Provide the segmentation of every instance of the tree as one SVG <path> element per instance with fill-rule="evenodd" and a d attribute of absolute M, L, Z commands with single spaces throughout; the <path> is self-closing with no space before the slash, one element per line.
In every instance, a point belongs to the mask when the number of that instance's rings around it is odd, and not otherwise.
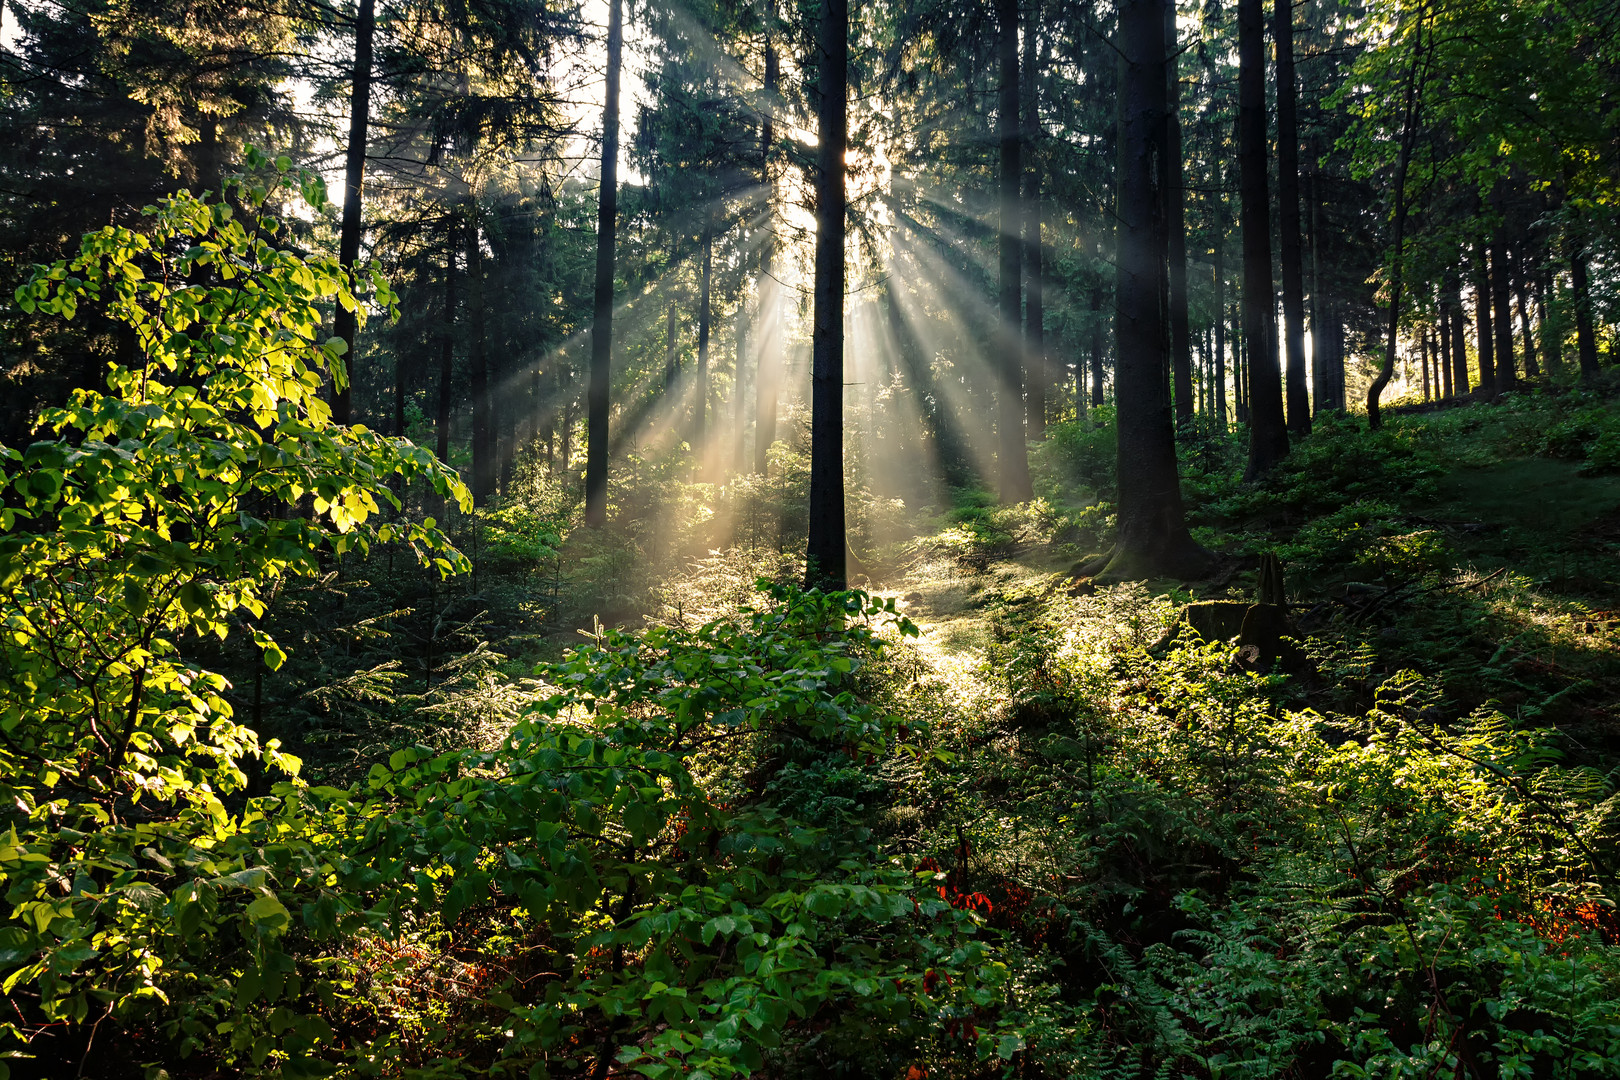
<path fill-rule="evenodd" d="M 1250 425 L 1250 447 L 1245 477 L 1252 480 L 1267 473 L 1288 453 L 1289 443 L 1284 414 L 1282 384 L 1270 328 L 1273 300 L 1269 202 L 1266 159 L 1265 68 L 1263 49 L 1264 23 L 1261 0 L 1238 0 L 1239 103 L 1238 142 L 1241 229 L 1243 257 L 1242 328 L 1247 377 L 1246 395 Z"/>
<path fill-rule="evenodd" d="M 1033 497 L 1026 447 L 1023 363 L 1019 329 L 1022 324 L 1022 124 L 1020 118 L 1020 96 L 1017 0 L 997 0 L 999 76 L 998 119 L 1000 150 L 999 188 L 1000 222 L 999 253 L 999 280 L 1000 324 L 997 332 L 1000 376 L 997 398 L 998 461 L 1000 496 L 1003 502 L 1020 502 Z"/>
<path fill-rule="evenodd" d="M 848 141 L 847 95 L 849 14 L 847 0 L 823 0 L 815 34 L 817 145 L 815 174 L 815 244 L 812 349 L 811 456 L 806 586 L 842 590 L 846 579 L 846 549 L 843 458 L 843 326 L 845 279 L 844 245 L 846 226 L 845 154 Z"/>
<path fill-rule="evenodd" d="M 1192 541 L 1185 522 L 1176 457 L 1174 425 L 1166 382 L 1170 343 L 1161 304 L 1167 253 L 1166 186 L 1174 181 L 1166 149 L 1166 47 L 1164 9 L 1169 0 L 1124 0 L 1119 11 L 1120 87 L 1117 188 L 1116 385 L 1118 540 L 1100 574 L 1115 579 L 1165 575 L 1188 578 L 1202 575 L 1213 565 L 1210 553 Z"/>
<path fill-rule="evenodd" d="M 1293 0 L 1274 0 L 1274 36 L 1276 55 L 1276 77 L 1277 153 L 1280 261 L 1284 326 L 1283 334 L 1286 374 L 1287 430 L 1296 437 L 1310 434 L 1311 426 L 1309 394 L 1306 385 L 1305 334 L 1298 150 L 1299 146 L 1293 36 Z"/>
<path fill-rule="evenodd" d="M 374 69 L 373 56 L 376 23 L 375 0 L 358 0 L 349 101 L 349 127 L 345 153 L 344 196 L 338 258 L 342 266 L 351 267 L 358 261 L 362 227 L 362 203 Z M 334 314 L 334 335 L 344 343 L 344 352 L 349 368 L 353 368 L 358 327 L 357 311 L 340 304 Z M 333 416 L 336 423 L 345 424 L 350 421 L 352 408 L 351 379 L 342 366 L 334 366 Z"/>
<path fill-rule="evenodd" d="M 609 397 L 611 366 L 615 244 L 617 221 L 617 181 L 619 85 L 622 45 L 622 0 L 610 0 L 599 190 L 598 222 L 587 424 L 587 462 L 585 480 L 587 524 L 598 528 L 606 522 Z"/>

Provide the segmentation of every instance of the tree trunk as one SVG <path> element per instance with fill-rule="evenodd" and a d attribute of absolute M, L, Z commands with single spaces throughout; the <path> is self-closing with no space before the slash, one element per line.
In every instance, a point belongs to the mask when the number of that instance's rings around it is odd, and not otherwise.
<path fill-rule="evenodd" d="M 362 227 L 362 196 L 373 72 L 373 54 L 375 23 L 375 0 L 360 0 L 356 22 L 354 59 L 351 80 L 349 136 L 346 150 L 344 196 L 339 242 L 339 262 L 344 269 L 352 272 L 358 262 Z M 335 379 L 332 418 L 335 423 L 347 424 L 351 421 L 352 403 L 351 379 L 356 365 L 357 311 L 338 303 L 334 312 L 334 335 L 345 342 L 343 378 Z"/>
<path fill-rule="evenodd" d="M 997 331 L 1000 372 L 997 415 L 999 492 L 1002 502 L 1021 502 L 1032 497 L 1024 425 L 1023 376 L 1019 328 L 1022 322 L 1021 285 L 1021 236 L 1022 138 L 1019 109 L 1018 0 L 997 0 L 999 73 L 1000 77 L 998 120 L 1000 147 L 999 201 L 1000 205 L 999 276 L 1000 318 Z"/>
<path fill-rule="evenodd" d="M 1539 379 L 1541 372 L 1531 328 L 1529 298 L 1529 261 L 1526 254 L 1526 245 L 1521 245 L 1513 257 L 1513 277 L 1518 307 L 1526 373 L 1529 378 Z"/>
<path fill-rule="evenodd" d="M 1513 347 L 1513 328 L 1510 303 L 1510 270 L 1505 240 L 1502 236 L 1502 231 L 1499 227 L 1491 247 L 1491 294 L 1495 335 L 1495 361 L 1498 389 L 1504 391 L 1514 388 L 1518 382 Z"/>
<path fill-rule="evenodd" d="M 619 99 L 622 47 L 622 0 L 609 0 L 609 14 L 598 207 L 597 241 L 586 426 L 585 523 L 596 529 L 606 523 L 609 437 L 609 420 L 617 213 L 617 162 L 619 146 Z"/>
<path fill-rule="evenodd" d="M 1169 336 L 1175 424 L 1178 430 L 1191 428 L 1194 418 L 1191 364 L 1191 339 L 1188 306 L 1184 169 L 1181 122 L 1179 117 L 1180 89 L 1175 3 L 1165 3 L 1163 25 L 1165 47 L 1167 173 L 1170 181 L 1163 190 L 1166 204 Z"/>
<path fill-rule="evenodd" d="M 706 212 L 701 242 L 702 253 L 698 323 L 696 385 L 692 432 L 692 444 L 699 456 L 700 472 L 705 471 L 707 452 L 705 446 L 707 415 L 709 346 L 711 333 L 711 304 L 713 265 L 713 214 L 711 209 Z"/>
<path fill-rule="evenodd" d="M 734 474 L 744 472 L 747 466 L 745 408 L 749 365 L 749 317 L 747 305 L 748 290 L 744 286 L 736 314 L 734 379 L 733 390 L 733 415 L 734 441 L 732 459 Z"/>
<path fill-rule="evenodd" d="M 1286 364 L 1287 428 L 1295 437 L 1309 434 L 1311 427 L 1310 406 L 1306 372 L 1302 250 L 1301 240 L 1296 87 L 1293 41 L 1293 0 L 1274 0 L 1274 35 L 1276 66 L 1277 151 L 1281 287 L 1284 322 L 1283 341 Z"/>
<path fill-rule="evenodd" d="M 441 462 L 448 462 L 451 412 L 452 377 L 453 373 L 455 312 L 457 304 L 455 263 L 457 240 L 456 216 L 451 212 L 446 227 L 444 314 L 442 328 L 436 425 L 437 455 Z"/>
<path fill-rule="evenodd" d="M 1404 264 L 1404 238 L 1407 215 L 1405 186 L 1419 121 L 1420 107 L 1419 83 L 1423 51 L 1426 8 L 1419 8 L 1414 36 L 1412 59 L 1405 92 L 1402 132 L 1393 187 L 1395 202 L 1389 287 L 1390 297 L 1385 361 L 1367 393 L 1368 426 L 1373 430 L 1380 428 L 1379 397 L 1393 374 L 1397 356 L 1399 314 L 1402 297 Z"/>
<path fill-rule="evenodd" d="M 674 386 L 679 374 L 677 323 L 678 300 L 672 295 L 666 313 L 666 336 L 664 384 L 666 392 Z"/>
<path fill-rule="evenodd" d="M 1216 422 L 1220 431 L 1224 433 L 1228 430 L 1228 417 L 1226 395 L 1226 328 L 1224 318 L 1225 304 L 1224 229 L 1221 222 L 1216 225 L 1216 244 L 1213 254 L 1213 301 L 1214 367 L 1213 378 Z"/>
<path fill-rule="evenodd" d="M 1104 405 L 1103 316 L 1104 286 L 1100 283 L 1093 285 L 1090 292 L 1091 336 L 1090 363 L 1090 394 L 1091 404 L 1094 408 Z"/>
<path fill-rule="evenodd" d="M 1544 264 L 1537 281 L 1536 294 L 1537 321 L 1540 340 L 1540 351 L 1546 361 L 1549 374 L 1559 376 L 1563 374 L 1562 329 L 1556 317 L 1556 297 L 1554 293 L 1554 278 L 1550 265 Z"/>
<path fill-rule="evenodd" d="M 472 491 L 476 505 L 483 506 L 495 491 L 497 466 L 495 450 L 485 328 L 483 266 L 480 233 L 474 209 L 470 207 L 466 232 L 469 296 L 469 313 L 472 319 L 471 364 L 470 384 L 473 412 L 472 450 L 473 468 Z"/>
<path fill-rule="evenodd" d="M 845 155 L 847 147 L 847 80 L 849 16 L 847 0 L 823 0 L 816 33 L 817 131 L 815 186 L 816 235 L 812 340 L 812 419 L 806 586 L 844 589 L 846 582 L 846 550 L 843 457 L 843 326 L 845 279 L 844 246 L 846 227 Z"/>
<path fill-rule="evenodd" d="M 769 215 L 764 226 L 766 234 L 762 248 L 758 319 L 766 337 L 756 343 L 759 360 L 756 394 L 754 472 L 762 476 L 767 472 L 769 447 L 774 444 L 779 390 L 783 361 L 781 354 L 782 336 L 778 283 L 775 276 L 776 240 Z M 771 158 L 774 141 L 774 115 L 779 76 L 779 59 L 775 44 L 777 9 L 776 0 L 769 0 L 766 30 L 764 86 L 765 110 L 762 122 L 761 182 L 767 189 L 766 201 L 767 215 L 771 214 Z"/>
<path fill-rule="evenodd" d="M 1451 342 L 1452 315 L 1442 290 L 1439 308 L 1438 333 L 1438 352 L 1436 357 L 1438 386 L 1437 393 L 1442 400 L 1451 398 L 1453 394 L 1453 375 L 1451 363 L 1452 350 Z"/>
<path fill-rule="evenodd" d="M 1251 481 L 1265 474 L 1289 452 L 1289 441 L 1285 422 L 1281 374 L 1267 334 L 1274 307 L 1266 150 L 1264 19 L 1261 0 L 1239 0 L 1239 155 L 1243 278 L 1242 301 L 1250 426 L 1250 446 L 1245 478 Z"/>
<path fill-rule="evenodd" d="M 1481 241 L 1476 243 L 1476 257 L 1474 271 L 1476 334 L 1476 344 L 1479 374 L 1479 387 L 1486 400 L 1494 399 L 1499 390 L 1495 370 L 1488 263 L 1486 245 Z"/>
<path fill-rule="evenodd" d="M 1570 248 L 1571 280 L 1576 327 L 1578 361 L 1582 381 L 1590 385 L 1599 375 L 1596 342 L 1594 331 L 1589 283 L 1588 257 L 1585 248 L 1584 237 L 1577 235 L 1572 238 Z"/>
<path fill-rule="evenodd" d="M 1024 229 L 1025 251 L 1025 313 L 1024 317 L 1026 370 L 1025 423 L 1027 440 L 1041 440 L 1045 435 L 1047 397 L 1050 378 L 1044 336 L 1044 269 L 1042 183 L 1043 177 L 1041 132 L 1039 114 L 1039 74 L 1043 67 L 1040 54 L 1040 0 L 1032 0 L 1025 19 L 1024 54 L 1021 72 L 1023 127 L 1029 142 L 1028 166 L 1025 176 Z"/>
<path fill-rule="evenodd" d="M 1118 493 L 1118 542 L 1101 574 L 1114 580 L 1163 575 L 1192 578 L 1208 571 L 1212 556 L 1193 542 L 1185 524 L 1176 456 L 1174 422 L 1165 377 L 1170 343 L 1161 305 L 1168 236 L 1166 185 L 1173 183 L 1173 167 L 1166 150 L 1166 59 L 1164 25 L 1166 0 L 1120 0 L 1118 23 L 1120 86 L 1116 183 L 1116 417 Z"/>

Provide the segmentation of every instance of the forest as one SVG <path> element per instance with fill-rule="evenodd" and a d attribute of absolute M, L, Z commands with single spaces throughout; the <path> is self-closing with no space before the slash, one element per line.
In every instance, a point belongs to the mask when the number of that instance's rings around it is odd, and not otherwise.
<path fill-rule="evenodd" d="M 0 0 L 0 1080 L 847 1078 L 851 1080 L 1597 1080 L 1620 1072 L 1620 1 L 1581 0 Z"/>

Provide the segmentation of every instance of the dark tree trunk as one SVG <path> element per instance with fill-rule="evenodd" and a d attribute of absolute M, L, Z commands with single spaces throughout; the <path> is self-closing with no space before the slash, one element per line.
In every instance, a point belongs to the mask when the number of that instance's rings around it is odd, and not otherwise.
<path fill-rule="evenodd" d="M 339 237 L 339 261 L 343 268 L 352 272 L 358 260 L 362 228 L 362 196 L 373 72 L 373 56 L 375 25 L 375 0 L 360 0 L 356 21 L 354 61 L 351 78 L 350 119 L 345 165 L 344 198 Z M 336 424 L 347 424 L 351 421 L 352 403 L 351 379 L 356 365 L 357 311 L 338 303 L 334 313 L 334 335 L 344 341 L 346 348 L 344 355 L 345 376 L 335 387 L 331 417 Z"/>
<path fill-rule="evenodd" d="M 1293 0 L 1274 0 L 1274 35 L 1276 62 L 1277 152 L 1279 219 L 1279 245 L 1283 315 L 1283 352 L 1286 359 L 1287 430 L 1298 437 L 1310 433 L 1311 424 L 1306 365 L 1298 152 L 1297 95 L 1293 49 Z"/>
<path fill-rule="evenodd" d="M 1367 410 L 1370 429 L 1380 428 L 1379 397 L 1393 374 L 1397 356 L 1399 315 L 1404 281 L 1404 238 L 1407 218 L 1406 181 L 1419 122 L 1420 104 L 1420 74 L 1424 43 L 1426 9 L 1420 9 L 1413 41 L 1412 58 L 1404 97 L 1403 126 L 1393 187 L 1394 213 L 1389 291 L 1390 297 L 1384 362 L 1367 393 Z"/>
<path fill-rule="evenodd" d="M 1529 298 L 1529 262 L 1525 245 L 1520 245 L 1513 257 L 1513 277 L 1518 308 L 1526 375 L 1533 379 L 1539 379 L 1541 372 L 1531 328 Z"/>
<path fill-rule="evenodd" d="M 1499 229 L 1491 248 L 1491 294 L 1495 335 L 1495 360 L 1498 389 L 1511 390 L 1518 382 L 1513 347 L 1513 328 L 1510 303 L 1510 271 L 1506 245 Z"/>
<path fill-rule="evenodd" d="M 1164 189 L 1166 205 L 1169 334 L 1176 429 L 1190 429 L 1194 418 L 1191 364 L 1191 339 L 1188 307 L 1184 170 L 1181 121 L 1179 117 L 1180 91 L 1175 4 L 1164 4 L 1163 30 L 1165 39 L 1166 119 L 1167 184 Z"/>
<path fill-rule="evenodd" d="M 1281 376 L 1268 332 L 1274 307 L 1266 149 L 1264 14 L 1261 0 L 1239 0 L 1239 155 L 1243 278 L 1242 301 L 1251 443 L 1245 478 L 1252 480 L 1264 475 L 1288 453 L 1289 441 L 1285 422 Z"/>
<path fill-rule="evenodd" d="M 749 367 L 749 316 L 747 306 L 747 289 L 744 287 L 736 315 L 734 379 L 733 386 L 733 441 L 732 468 L 735 473 L 742 473 L 747 467 L 745 408 Z"/>
<path fill-rule="evenodd" d="M 1424 403 L 1433 399 L 1430 375 L 1431 335 L 1426 328 L 1420 331 L 1420 361 L 1422 396 Z"/>
<path fill-rule="evenodd" d="M 1091 334 L 1090 365 L 1090 394 L 1091 404 L 1094 408 L 1104 405 L 1103 315 L 1104 287 L 1100 283 L 1093 286 L 1090 292 Z"/>
<path fill-rule="evenodd" d="M 1246 425 L 1249 420 L 1247 375 L 1241 326 L 1240 303 L 1234 303 L 1230 316 L 1230 324 L 1232 329 L 1234 398 L 1237 423 Z"/>
<path fill-rule="evenodd" d="M 1553 275 L 1549 262 L 1544 263 L 1536 284 L 1536 298 L 1537 320 L 1540 342 L 1540 351 L 1545 358 L 1549 375 L 1561 375 L 1563 371 L 1563 361 L 1561 331 L 1550 318 L 1556 301 L 1554 294 Z"/>
<path fill-rule="evenodd" d="M 1002 502 L 1021 502 L 1032 497 L 1024 427 L 1023 370 L 1019 329 L 1022 322 L 1021 285 L 1021 239 L 1022 137 L 1019 105 L 1018 0 L 997 0 L 999 73 L 1000 79 L 998 114 L 1000 153 L 999 325 L 997 330 L 1000 376 L 997 415 L 999 492 Z"/>
<path fill-rule="evenodd" d="M 778 281 L 775 277 L 776 241 L 768 219 L 765 225 L 766 234 L 761 253 L 761 272 L 758 315 L 766 337 L 755 345 L 759 358 L 756 398 L 754 472 L 762 476 L 767 472 L 769 448 L 775 441 L 779 386 L 783 364 Z M 766 31 L 764 93 L 766 103 L 761 132 L 762 155 L 761 180 L 767 189 L 766 204 L 768 214 L 772 205 L 770 190 L 772 182 L 771 159 L 774 142 L 774 114 L 779 76 L 779 59 L 775 43 L 777 11 L 776 0 L 769 0 Z"/>
<path fill-rule="evenodd" d="M 1213 305 L 1214 363 L 1213 382 L 1216 422 L 1220 431 L 1224 433 L 1228 428 L 1228 416 L 1226 396 L 1226 329 L 1224 317 L 1225 303 L 1224 229 L 1217 225 L 1216 245 L 1213 255 L 1213 277 L 1214 301 Z"/>
<path fill-rule="evenodd" d="M 480 232 L 475 216 L 470 213 L 465 238 L 467 250 L 469 305 L 472 326 L 470 386 L 473 412 L 472 451 L 473 476 L 472 491 L 476 505 L 483 506 L 495 491 L 497 466 L 495 448 L 485 326 L 483 267 Z"/>
<path fill-rule="evenodd" d="M 1476 331 L 1476 345 L 1479 373 L 1479 387 L 1483 397 L 1493 400 L 1499 390 L 1495 368 L 1488 263 L 1486 246 L 1482 241 L 1475 244 L 1476 256 L 1474 272 Z"/>
<path fill-rule="evenodd" d="M 1120 90 L 1116 184 L 1116 415 L 1118 495 L 1118 542 L 1102 573 L 1115 580 L 1162 575 L 1193 578 L 1208 570 L 1212 556 L 1193 542 L 1185 524 L 1176 456 L 1174 421 L 1165 379 L 1170 343 L 1161 307 L 1168 236 L 1164 188 L 1174 180 L 1166 148 L 1165 0 L 1122 0 L 1119 9 Z"/>
<path fill-rule="evenodd" d="M 664 382 L 666 392 L 673 387 L 678 377 L 679 372 L 677 322 L 678 301 L 672 295 L 666 313 L 666 336 Z"/>
<path fill-rule="evenodd" d="M 711 332 L 711 302 L 713 267 L 713 217 L 711 210 L 706 213 L 701 242 L 702 253 L 698 323 L 696 383 L 694 409 L 692 424 L 692 443 L 699 456 L 701 472 L 704 468 L 704 463 L 707 453 L 704 443 L 706 438 L 709 348 Z"/>
<path fill-rule="evenodd" d="M 1476 386 L 1470 380 L 1466 347 L 1466 314 L 1461 299 L 1461 290 L 1458 286 L 1457 303 L 1453 309 L 1452 360 L 1454 391 L 1458 396 L 1469 396 Z"/>
<path fill-rule="evenodd" d="M 1591 384 L 1599 375 L 1590 293 L 1588 260 L 1583 237 L 1577 235 L 1572 239 L 1570 256 L 1572 295 L 1575 316 L 1578 360 L 1582 381 Z"/>
<path fill-rule="evenodd" d="M 609 0 L 609 16 L 598 208 L 597 242 L 586 425 L 585 523 L 594 529 L 606 523 L 609 437 L 609 420 L 617 213 L 617 161 L 619 146 L 619 97 L 622 49 L 622 0 Z"/>
<path fill-rule="evenodd" d="M 457 229 L 455 214 L 450 213 L 447 224 L 444 302 L 436 425 L 437 454 L 441 462 L 448 462 L 451 413 L 455 315 L 457 303 L 456 290 L 456 266 Z"/>
<path fill-rule="evenodd" d="M 1039 114 L 1039 80 L 1040 0 L 1032 0 L 1026 16 L 1024 40 L 1024 59 L 1021 72 L 1023 93 L 1023 128 L 1028 137 L 1030 153 L 1025 178 L 1025 343 L 1024 354 L 1027 359 L 1026 380 L 1026 438 L 1033 440 L 1044 439 L 1048 388 L 1050 378 L 1044 336 L 1044 270 L 1041 137 Z"/>
<path fill-rule="evenodd" d="M 817 104 L 818 134 L 815 179 L 816 238 L 812 338 L 812 420 L 806 585 L 842 590 L 846 583 L 846 541 L 843 458 L 843 326 L 845 281 L 844 244 L 846 229 L 845 155 L 847 146 L 847 79 L 849 18 L 847 0 L 823 0 L 816 33 Z"/>
<path fill-rule="evenodd" d="M 1453 395 L 1453 376 L 1451 364 L 1452 349 L 1451 342 L 1452 316 L 1443 291 L 1439 307 L 1437 368 L 1438 394 L 1441 399 L 1450 399 Z"/>

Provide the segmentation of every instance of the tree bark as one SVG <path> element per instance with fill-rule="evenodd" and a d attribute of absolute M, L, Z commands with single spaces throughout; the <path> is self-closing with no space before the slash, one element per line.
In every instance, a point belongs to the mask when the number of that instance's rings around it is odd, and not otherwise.
<path fill-rule="evenodd" d="M 1541 372 L 1531 328 L 1529 300 L 1529 261 L 1526 254 L 1526 245 L 1519 245 L 1512 259 L 1513 278 L 1518 308 L 1526 374 L 1529 378 L 1539 379 Z"/>
<path fill-rule="evenodd" d="M 755 345 L 759 355 L 756 397 L 754 472 L 763 476 L 767 473 L 769 448 L 774 443 L 782 363 L 781 350 L 780 292 L 775 275 L 776 239 L 773 229 L 774 218 L 767 216 L 765 226 L 766 234 L 761 255 L 761 272 L 758 317 L 766 337 Z M 777 9 L 776 0 L 769 0 L 766 30 L 764 83 L 763 88 L 766 103 L 761 132 L 761 181 L 767 190 L 766 200 L 767 214 L 771 215 L 771 156 L 774 143 L 774 115 L 779 77 L 779 59 L 775 44 Z"/>
<path fill-rule="evenodd" d="M 1504 391 L 1514 388 L 1518 382 L 1513 347 L 1513 328 L 1510 303 L 1510 272 L 1505 241 L 1499 226 L 1490 249 L 1491 261 L 1491 294 L 1495 335 L 1495 363 L 1498 388 Z"/>
<path fill-rule="evenodd" d="M 1286 363 L 1287 428 L 1295 437 L 1309 434 L 1312 425 L 1306 372 L 1302 250 L 1301 238 L 1296 87 L 1293 41 L 1293 0 L 1274 0 L 1274 35 L 1276 65 L 1277 155 L 1279 215 L 1279 246 L 1284 324 L 1283 340 Z"/>
<path fill-rule="evenodd" d="M 1572 238 L 1570 249 L 1571 280 L 1576 327 L 1578 361 L 1581 378 L 1584 383 L 1590 384 L 1597 379 L 1599 372 L 1589 284 L 1589 265 L 1583 237 L 1578 234 Z"/>
<path fill-rule="evenodd" d="M 1026 370 L 1025 425 L 1027 440 L 1041 440 L 1045 435 L 1047 399 L 1050 376 L 1044 336 L 1044 270 L 1041 137 L 1039 113 L 1039 79 L 1040 0 L 1032 0 L 1026 16 L 1023 45 L 1022 86 L 1023 129 L 1029 142 L 1028 167 L 1025 174 L 1024 232 L 1025 248 L 1025 313 L 1024 317 Z"/>
<path fill-rule="evenodd" d="M 733 391 L 733 439 L 732 469 L 735 474 L 745 471 L 747 465 L 745 409 L 749 366 L 749 316 L 747 304 L 747 289 L 745 280 L 736 316 L 735 340 L 734 351 L 735 357 Z"/>
<path fill-rule="evenodd" d="M 1224 433 L 1228 430 L 1228 414 L 1226 396 L 1226 329 L 1224 317 L 1225 305 L 1224 229 L 1219 222 L 1216 228 L 1216 244 L 1213 255 L 1214 323 L 1214 371 L 1213 376 L 1216 420 L 1219 430 Z"/>
<path fill-rule="evenodd" d="M 349 136 L 346 150 L 344 196 L 339 242 L 339 262 L 344 269 L 352 272 L 358 261 L 362 227 L 362 197 L 372 83 L 375 22 L 375 0 L 360 0 L 356 22 L 354 59 L 351 80 Z M 336 424 L 350 423 L 352 409 L 352 376 L 355 369 L 358 320 L 356 310 L 337 304 L 334 314 L 334 335 L 345 342 L 344 376 L 334 387 L 332 418 Z"/>
<path fill-rule="evenodd" d="M 1180 89 L 1175 3 L 1164 3 L 1166 102 L 1165 116 L 1168 183 L 1164 190 L 1166 205 L 1169 337 L 1176 429 L 1191 429 L 1194 419 L 1191 361 L 1191 339 L 1188 306 L 1184 169 L 1181 122 L 1179 117 Z"/>
<path fill-rule="evenodd" d="M 483 267 L 480 233 L 473 208 L 469 206 L 469 219 L 465 233 L 468 266 L 469 308 L 472 324 L 470 385 L 473 410 L 472 440 L 473 476 L 472 491 L 476 505 L 483 506 L 495 491 L 497 462 L 495 451 L 485 325 Z"/>
<path fill-rule="evenodd" d="M 1494 399 L 1499 390 L 1495 370 L 1488 263 L 1486 246 L 1482 240 L 1475 244 L 1476 252 L 1474 280 L 1476 332 L 1476 346 L 1479 375 L 1478 386 L 1486 400 Z"/>
<path fill-rule="evenodd" d="M 444 314 L 441 330 L 441 343 L 436 427 L 437 455 L 442 463 L 449 460 L 449 446 L 454 345 L 455 312 L 457 304 L 456 289 L 456 260 L 457 230 L 455 213 L 450 213 L 446 228 Z"/>
<path fill-rule="evenodd" d="M 1090 395 L 1091 405 L 1095 408 L 1104 405 L 1103 316 L 1104 288 L 1102 283 L 1094 284 L 1090 292 L 1091 334 L 1090 365 Z"/>
<path fill-rule="evenodd" d="M 710 209 L 706 212 L 701 241 L 702 253 L 698 320 L 696 386 L 692 430 L 692 444 L 699 456 L 701 472 L 706 454 L 704 443 L 706 438 L 709 346 L 711 333 L 711 302 L 713 267 L 713 215 Z"/>
<path fill-rule="evenodd" d="M 1368 426 L 1374 431 L 1380 428 L 1379 398 L 1394 372 L 1397 357 L 1399 316 L 1404 280 L 1404 241 L 1407 213 L 1405 186 L 1419 121 L 1420 107 L 1419 83 L 1424 47 L 1424 34 L 1427 9 L 1419 8 L 1413 42 L 1412 58 L 1404 97 L 1403 124 L 1393 188 L 1395 202 L 1389 289 L 1390 297 L 1384 362 L 1367 393 Z"/>
<path fill-rule="evenodd" d="M 619 146 L 619 98 L 622 55 L 622 0 L 609 0 L 609 16 L 598 208 L 597 241 L 589 381 L 587 392 L 585 496 L 585 523 L 596 529 L 606 523 L 609 437 L 609 422 L 617 212 L 617 162 Z"/>
<path fill-rule="evenodd" d="M 997 0 L 999 73 L 998 123 L 1000 146 L 999 326 L 1000 382 L 997 394 L 997 417 L 999 492 L 1002 502 L 1022 502 L 1032 497 L 1024 427 L 1023 366 L 1019 328 L 1022 322 L 1021 284 L 1022 244 L 1021 235 L 1022 141 L 1019 101 L 1018 0 Z"/>
<path fill-rule="evenodd" d="M 818 134 L 815 181 L 816 244 L 814 267 L 810 486 L 806 579 L 807 586 L 841 589 L 846 585 L 846 541 L 843 460 L 843 373 L 846 201 L 844 158 L 847 146 L 847 81 L 849 18 L 847 0 L 823 0 L 816 34 L 817 102 Z"/>
<path fill-rule="evenodd" d="M 678 316 L 678 300 L 671 296 L 666 312 L 666 331 L 665 354 L 664 385 L 666 392 L 672 388 L 677 380 L 679 372 L 677 320 Z"/>
<path fill-rule="evenodd" d="M 1185 524 L 1175 449 L 1175 430 L 1165 375 L 1171 342 L 1161 306 L 1168 237 L 1164 188 L 1174 180 L 1167 151 L 1165 13 L 1168 0 L 1121 0 L 1118 21 L 1119 58 L 1118 168 L 1116 172 L 1117 272 L 1116 301 L 1116 416 L 1118 495 L 1118 542 L 1101 574 L 1113 580 L 1163 575 L 1194 578 L 1209 570 L 1211 555 L 1193 542 Z"/>
<path fill-rule="evenodd" d="M 1242 302 L 1250 426 L 1250 446 L 1245 478 L 1251 481 L 1265 474 L 1288 453 L 1289 443 L 1285 420 L 1281 377 L 1268 332 L 1274 308 L 1266 147 L 1264 20 L 1261 0 L 1238 0 L 1239 45 L 1239 154 L 1243 279 Z"/>
<path fill-rule="evenodd" d="M 1546 361 L 1549 374 L 1557 376 L 1563 373 L 1562 331 L 1555 318 L 1556 302 L 1553 273 L 1550 267 L 1550 252 L 1548 262 L 1543 264 L 1536 286 L 1537 321 L 1540 340 L 1540 351 Z"/>

